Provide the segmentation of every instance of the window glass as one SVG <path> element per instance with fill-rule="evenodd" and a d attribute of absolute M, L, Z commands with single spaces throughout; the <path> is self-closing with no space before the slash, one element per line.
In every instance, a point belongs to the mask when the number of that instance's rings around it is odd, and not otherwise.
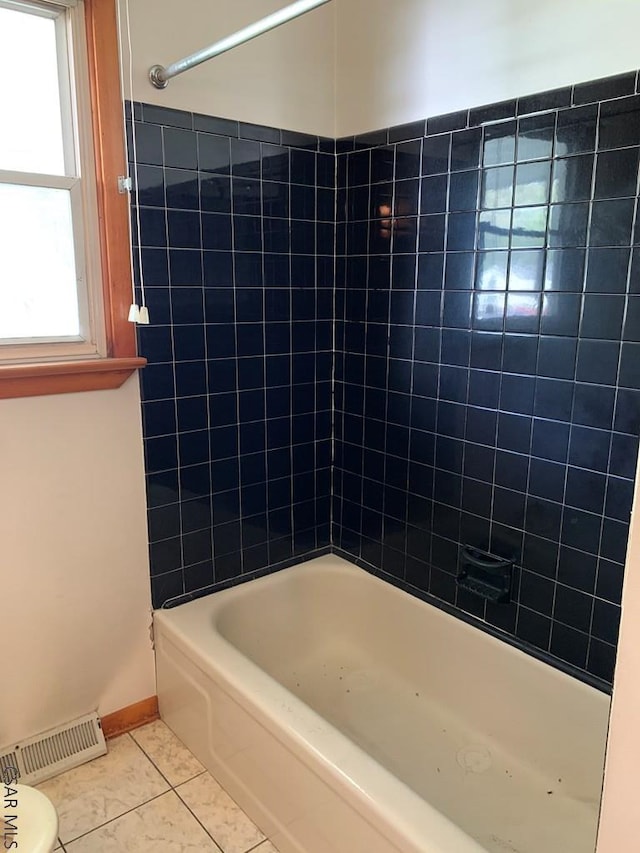
<path fill-rule="evenodd" d="M 59 23 L 50 15 L 32 11 L 24 12 L 0 6 L 0 54 L 3 64 L 3 82 L 0 88 L 0 114 L 3 118 L 0 140 L 0 169 L 60 175 L 65 174 L 65 164 L 58 56 Z"/>
<path fill-rule="evenodd" d="M 74 250 L 70 192 L 65 190 L 0 183 L 0 340 L 28 338 L 77 337 L 80 332 L 75 254 Z"/>
<path fill-rule="evenodd" d="M 84 262 L 86 225 L 88 212 L 84 187 L 75 171 L 80 141 L 75 125 L 72 69 L 77 64 L 66 34 L 72 24 L 71 12 L 54 4 L 16 3 L 0 0 L 0 52 L 10 71 L 0 89 L 0 115 L 8 117 L 0 134 L 0 356 L 11 360 L 23 356 L 38 358 L 45 356 L 44 344 L 56 344 L 56 354 L 76 356 L 79 344 L 95 351 L 95 336 L 90 323 L 91 311 Z"/>

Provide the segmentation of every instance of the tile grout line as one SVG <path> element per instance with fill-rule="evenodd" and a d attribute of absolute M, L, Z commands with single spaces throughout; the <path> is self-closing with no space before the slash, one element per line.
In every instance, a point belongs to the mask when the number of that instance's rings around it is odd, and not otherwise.
<path fill-rule="evenodd" d="M 206 772 L 207 772 L 203 765 L 203 770 L 186 779 L 175 785 L 170 781 L 153 759 L 152 757 L 135 738 L 132 732 L 127 733 L 137 746 L 158 772 L 165 780 L 172 790 L 174 790 L 181 785 L 194 779 Z M 188 749 L 180 742 L 184 749 Z M 191 752 L 190 754 L 195 758 Z"/>
<path fill-rule="evenodd" d="M 139 804 L 134 807 L 128 809 L 120 814 L 89 830 L 78 835 L 73 838 L 63 842 L 65 844 L 71 844 L 90 835 L 95 832 L 117 821 L 123 817 L 152 802 L 161 798 L 171 791 L 171 788 L 164 791 Z"/>
<path fill-rule="evenodd" d="M 223 853 L 222 849 L 198 817 L 180 795 L 176 789 L 173 789 L 173 791 L 176 795 L 181 805 L 185 810 L 191 814 L 191 815 L 202 828 L 204 831 L 221 853 Z M 198 775 L 204 775 L 203 773 Z"/>
<path fill-rule="evenodd" d="M 59 847 L 66 853 L 65 843 L 71 844 L 94 833 L 153 802 L 171 793 L 175 795 L 181 807 L 185 809 L 196 821 L 221 853 L 224 851 L 180 795 L 177 789 L 208 772 L 204 766 L 202 771 L 175 785 L 171 783 L 143 747 L 136 741 L 131 732 L 125 733 L 168 785 L 168 789 L 139 803 L 135 806 L 79 835 L 65 842 L 58 836 Z M 225 789 L 220 786 L 224 793 L 228 795 Z M 265 839 L 258 844 L 261 844 L 267 839 L 265 835 Z M 190 755 L 195 756 L 189 751 Z"/>
<path fill-rule="evenodd" d="M 127 732 L 123 734 L 128 737 L 136 746 L 162 778 L 169 786 L 166 790 L 139 803 L 135 806 L 126 810 L 120 814 L 65 842 L 59 836 L 59 840 L 63 850 L 65 850 L 64 844 L 70 844 L 112 823 L 146 805 L 164 796 L 171 791 L 177 794 L 175 788 L 162 772 L 151 758 L 133 736 L 131 732 Z M 183 784 L 205 773 L 206 769 L 181 783 Z M 181 798 L 179 796 L 180 801 L 183 802 Z"/>
<path fill-rule="evenodd" d="M 152 764 L 169 785 L 172 792 L 176 794 L 181 804 L 195 819 L 219 849 L 223 853 L 222 849 L 214 837 L 207 829 L 195 813 L 185 801 L 177 790 L 184 785 L 206 774 L 210 775 L 219 786 L 224 793 L 232 800 L 239 810 L 251 820 L 230 795 L 222 785 L 212 776 L 204 765 L 202 771 L 174 785 L 170 781 L 158 766 L 150 755 L 135 738 L 131 731 L 128 734 L 144 755 Z M 259 842 L 259 844 L 244 853 L 249 853 L 268 840 L 266 836 L 264 840 Z M 184 748 L 194 759 L 198 760 L 189 749 L 180 742 Z M 136 809 L 147 804 L 145 802 L 136 807 Z M 156 797 L 146 802 L 150 802 L 154 799 L 159 799 Z M 168 790 L 163 793 L 168 793 Z"/>

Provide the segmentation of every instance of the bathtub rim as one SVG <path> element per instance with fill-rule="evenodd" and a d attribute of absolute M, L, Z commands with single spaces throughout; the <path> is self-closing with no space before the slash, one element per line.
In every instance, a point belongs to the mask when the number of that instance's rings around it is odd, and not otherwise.
<path fill-rule="evenodd" d="M 323 556 L 337 557 L 393 587 L 473 627 L 559 671 L 611 698 L 613 691 L 613 685 L 598 677 L 530 644 L 523 640 L 429 593 L 338 547 L 327 546 L 301 556 L 290 558 L 275 565 L 263 568 L 167 599 L 160 607 L 153 609 L 153 613 L 173 609 L 192 602 L 245 584 L 254 580 L 260 580 L 290 568 L 310 562 Z"/>

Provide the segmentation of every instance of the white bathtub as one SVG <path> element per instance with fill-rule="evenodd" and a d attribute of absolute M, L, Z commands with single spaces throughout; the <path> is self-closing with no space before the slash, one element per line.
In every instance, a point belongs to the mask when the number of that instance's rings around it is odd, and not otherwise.
<path fill-rule="evenodd" d="M 160 715 L 272 840 L 282 853 L 515 853 L 593 853 L 595 843 L 609 705 L 605 695 L 465 623 L 402 592 L 337 557 L 326 556 L 171 609 L 154 613 Z"/>

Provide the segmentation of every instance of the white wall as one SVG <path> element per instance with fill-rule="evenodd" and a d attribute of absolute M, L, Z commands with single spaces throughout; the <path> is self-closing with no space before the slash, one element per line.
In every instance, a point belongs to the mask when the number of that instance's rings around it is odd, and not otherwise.
<path fill-rule="evenodd" d="M 336 121 L 338 137 L 398 124 L 639 68 L 638 33 L 640 29 L 640 3 L 635 0 L 489 0 L 393 0 L 333 0 L 337 5 L 337 86 Z"/>
<path fill-rule="evenodd" d="M 0 747 L 96 709 L 103 715 L 155 694 L 154 663 L 149 635 L 150 607 L 143 466 L 138 378 L 134 375 L 121 389 L 0 401 L 0 554 L 2 650 L 2 685 L 0 689 Z"/>
<path fill-rule="evenodd" d="M 156 90 L 148 80 L 148 68 L 155 64 L 167 65 L 188 55 L 289 4 L 289 0 L 156 0 L 129 0 L 134 77 L 134 96 L 136 100 L 255 123 L 329 136 L 334 136 L 334 44 L 335 4 L 331 3 L 210 61 L 170 81 L 166 90 Z"/>
<path fill-rule="evenodd" d="M 640 476 L 637 476 L 624 589 L 622 615 L 609 735 L 602 808 L 597 853 L 634 853 L 638 848 L 638 766 L 640 762 L 640 642 L 640 533 Z"/>

